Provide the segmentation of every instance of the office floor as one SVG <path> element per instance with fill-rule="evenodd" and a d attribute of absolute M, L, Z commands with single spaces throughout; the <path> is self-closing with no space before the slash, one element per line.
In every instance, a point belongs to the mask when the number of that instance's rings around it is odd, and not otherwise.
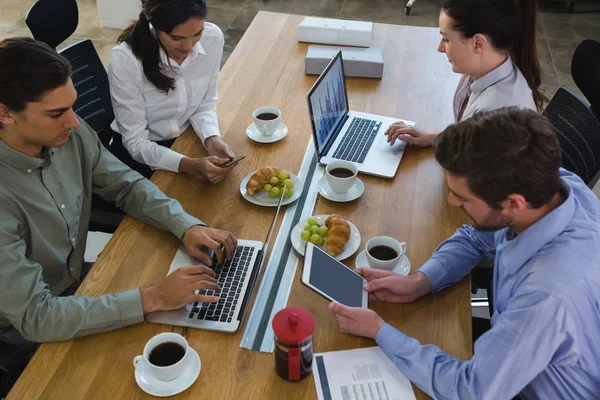
<path fill-rule="evenodd" d="M 404 15 L 404 0 L 208 0 L 209 15 L 207 20 L 215 23 L 223 30 L 226 39 L 223 63 L 227 60 L 257 12 L 261 10 L 335 18 L 364 20 L 383 23 L 437 27 L 440 0 L 418 0 L 414 5 L 410 16 Z M 543 11 L 540 21 L 537 40 L 541 63 L 544 71 L 543 84 L 547 97 L 551 98 L 560 86 L 564 86 L 581 95 L 571 77 L 570 68 L 571 58 L 579 42 L 587 38 L 600 40 L 600 12 L 575 14 L 549 13 Z M 60 46 L 61 48 L 85 38 L 91 38 L 106 66 L 111 50 L 120 31 L 100 27 L 95 0 L 78 0 L 80 18 L 78 29 L 72 37 Z M 27 11 L 36 0 L 0 0 L 0 39 L 13 36 L 31 36 L 24 20 Z M 487 308 L 480 308 L 475 313 L 480 316 L 487 316 Z M 595 192 L 600 196 L 600 185 L 596 185 Z M 424 49 L 424 51 L 435 51 L 435 49 Z"/>
<path fill-rule="evenodd" d="M 413 7 L 412 16 L 404 16 L 404 0 L 208 0 L 209 13 L 208 20 L 217 24 L 224 31 L 226 39 L 223 63 L 228 58 L 256 14 L 260 10 L 337 18 L 366 20 L 376 22 L 437 27 L 440 0 L 418 0 Z M 600 12 L 575 14 L 543 13 L 538 29 L 538 43 L 541 62 L 544 70 L 543 83 L 547 95 L 550 99 L 560 86 L 565 86 L 579 93 L 570 75 L 570 63 L 572 55 L 578 43 L 585 38 L 600 40 Z M 80 16 L 79 27 L 73 36 L 62 47 L 84 38 L 91 38 L 105 63 L 120 31 L 100 28 L 95 0 L 78 0 Z M 23 19 L 34 0 L 0 0 L 0 38 L 21 35 L 30 35 Z"/>

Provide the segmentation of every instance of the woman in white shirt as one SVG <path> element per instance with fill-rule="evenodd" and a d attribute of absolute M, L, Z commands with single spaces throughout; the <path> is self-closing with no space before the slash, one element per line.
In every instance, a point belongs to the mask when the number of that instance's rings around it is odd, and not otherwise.
<path fill-rule="evenodd" d="M 112 50 L 108 70 L 112 102 L 115 115 L 111 128 L 121 135 L 114 135 L 113 140 L 122 140 L 122 146 L 112 146 L 111 150 L 121 159 L 147 177 L 156 169 L 188 173 L 215 183 L 223 179 L 232 167 L 218 167 L 235 158 L 234 152 L 220 136 L 216 111 L 218 77 L 224 42 L 223 34 L 217 26 L 205 21 L 207 10 L 205 0 L 141 0 L 142 10 L 138 19 L 119 36 L 117 46 Z M 203 158 L 189 158 L 170 149 L 173 142 L 191 124 L 210 156 Z"/>
<path fill-rule="evenodd" d="M 538 59 L 536 35 L 536 25 L 539 14 L 537 0 L 444 0 L 439 19 L 440 31 L 442 38 L 437 50 L 446 54 L 454 72 L 463 74 L 456 91 L 454 99 L 454 111 L 456 122 L 469 118 L 478 112 L 491 111 L 502 107 L 513 106 L 540 111 L 546 98 L 540 90 L 541 80 L 541 69 Z M 441 131 L 429 132 L 399 122 L 394 124 L 385 132 L 391 146 L 397 139 L 419 146 L 429 146 Z"/>

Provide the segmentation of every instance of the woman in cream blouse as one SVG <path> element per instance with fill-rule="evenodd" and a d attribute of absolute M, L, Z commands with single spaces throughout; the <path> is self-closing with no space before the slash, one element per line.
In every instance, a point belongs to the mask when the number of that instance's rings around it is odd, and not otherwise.
<path fill-rule="evenodd" d="M 483 112 L 509 106 L 515 106 L 539 111 L 546 99 L 540 90 L 541 78 L 541 70 L 537 56 L 536 23 L 539 16 L 537 1 L 531 0 L 444 0 L 439 19 L 440 31 L 442 38 L 437 50 L 446 54 L 454 72 L 463 74 L 454 97 L 454 113 L 456 122 L 469 118 L 478 112 Z M 439 132 L 428 132 L 399 123 L 393 124 L 385 133 L 391 146 L 397 139 L 419 146 L 430 146 Z"/>

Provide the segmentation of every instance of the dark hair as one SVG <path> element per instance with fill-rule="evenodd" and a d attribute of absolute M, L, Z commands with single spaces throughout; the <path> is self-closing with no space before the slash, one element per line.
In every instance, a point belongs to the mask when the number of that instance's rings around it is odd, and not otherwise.
<path fill-rule="evenodd" d="M 150 24 L 158 31 L 169 33 L 178 25 L 182 24 L 192 17 L 206 18 L 207 10 L 205 0 L 141 0 L 142 10 L 137 21 L 133 23 L 121 33 L 117 40 L 119 44 L 124 42 L 130 45 L 134 55 L 142 61 L 143 69 L 146 78 L 160 90 L 166 92 L 175 88 L 175 80 L 161 72 L 159 46 L 161 46 L 159 39 L 150 31 Z"/>
<path fill-rule="evenodd" d="M 479 113 L 466 120 L 448 127 L 434 140 L 434 151 L 437 160 L 446 171 L 454 175 L 466 178 L 470 190 L 478 197 L 484 200 L 492 208 L 499 209 L 501 203 L 511 194 L 522 194 L 534 209 L 548 203 L 560 188 L 559 168 L 561 164 L 561 152 L 555 130 L 548 119 L 533 111 L 510 107 L 484 113 Z"/>
<path fill-rule="evenodd" d="M 531 90 L 538 110 L 542 109 L 543 103 L 549 101 L 540 89 L 542 69 L 538 59 L 538 54 L 536 36 L 536 26 L 539 18 L 538 5 L 538 0 L 443 0 L 442 10 L 453 20 L 453 27 L 465 38 L 470 38 L 477 34 L 485 34 L 496 49 L 507 50 L 525 78 Z"/>
<path fill-rule="evenodd" d="M 24 110 L 28 102 L 36 102 L 47 92 L 66 84 L 71 74 L 71 66 L 67 59 L 43 42 L 24 37 L 17 37 L 0 40 L 0 101 L 10 109 L 17 112 Z M 0 128 L 3 128 L 1 122 Z"/>

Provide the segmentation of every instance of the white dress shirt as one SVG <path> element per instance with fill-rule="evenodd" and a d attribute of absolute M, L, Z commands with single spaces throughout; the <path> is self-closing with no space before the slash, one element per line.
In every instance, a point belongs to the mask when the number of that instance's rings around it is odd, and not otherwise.
<path fill-rule="evenodd" d="M 462 116 L 461 120 L 465 120 L 471 117 L 478 112 L 492 111 L 503 107 L 514 106 L 526 109 L 530 109 L 537 112 L 532 92 L 526 80 L 518 68 L 508 56 L 506 61 L 497 68 L 472 83 L 469 75 L 463 75 L 458 85 L 454 99 L 454 110 L 455 120 L 458 122 L 460 111 L 467 94 L 469 94 L 468 102 Z"/>
<path fill-rule="evenodd" d="M 219 130 L 216 109 L 216 103 L 218 96 L 218 78 L 224 43 L 223 33 L 216 25 L 206 22 L 201 38 L 181 65 L 171 59 L 160 48 L 161 66 L 163 73 L 175 79 L 175 89 L 165 93 L 159 90 L 145 77 L 141 61 L 133 53 L 129 45 L 123 42 L 112 49 L 108 70 L 111 96 L 115 119 L 110 128 L 122 135 L 124 147 L 128 150 L 134 160 L 154 168 L 178 172 L 180 159 L 184 156 L 154 142 L 176 138 L 191 124 L 201 140 L 203 144 L 208 137 L 219 135 Z"/>

